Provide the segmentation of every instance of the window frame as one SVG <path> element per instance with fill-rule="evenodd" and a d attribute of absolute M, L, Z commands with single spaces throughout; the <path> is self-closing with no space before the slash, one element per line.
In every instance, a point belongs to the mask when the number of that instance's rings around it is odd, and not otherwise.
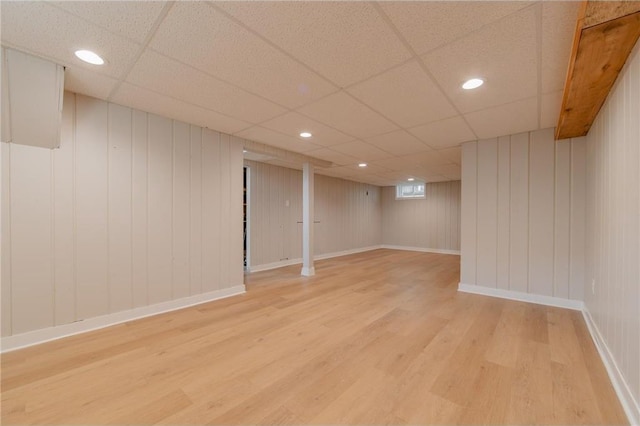
<path fill-rule="evenodd" d="M 422 182 L 405 182 L 396 184 L 395 189 L 395 200 L 415 200 L 426 199 L 426 183 Z M 412 187 L 415 194 L 417 185 L 418 186 L 422 186 L 422 194 L 416 195 L 401 196 L 401 188 Z"/>

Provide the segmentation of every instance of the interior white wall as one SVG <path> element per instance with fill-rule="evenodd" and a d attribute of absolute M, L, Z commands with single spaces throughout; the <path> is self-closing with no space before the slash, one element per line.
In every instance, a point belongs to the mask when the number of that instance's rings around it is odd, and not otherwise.
<path fill-rule="evenodd" d="M 604 344 L 606 356 L 614 367 L 614 376 L 618 376 L 622 394 L 627 397 L 627 408 L 635 418 L 635 423 L 640 421 L 640 205 L 640 45 L 637 43 L 586 138 L 587 152 L 587 190 L 586 194 L 587 232 L 586 236 L 587 262 L 584 299 L 591 320 Z"/>
<path fill-rule="evenodd" d="M 585 142 L 583 138 L 554 142 L 553 128 L 538 131 L 466 143 L 462 147 L 461 284 L 528 294 L 565 299 L 582 300 L 584 283 L 585 181 Z"/>
<path fill-rule="evenodd" d="M 61 145 L 55 150 L 2 143 L 2 336 L 9 336 L 242 285 L 242 144 L 221 133 L 80 95 L 65 93 Z"/>
<path fill-rule="evenodd" d="M 448 181 L 448 182 L 426 183 L 426 195 L 425 199 L 396 200 L 396 187 L 382 187 L 382 217 L 383 245 L 438 251 L 449 251 L 456 252 L 460 250 L 460 197 L 461 181 Z"/>
<path fill-rule="evenodd" d="M 302 171 L 269 164 L 251 161 L 244 161 L 250 168 L 250 258 L 252 271 L 267 265 L 302 259 Z M 381 245 L 381 215 L 380 188 L 376 186 L 315 174 L 315 223 L 314 253 L 318 256 Z"/>

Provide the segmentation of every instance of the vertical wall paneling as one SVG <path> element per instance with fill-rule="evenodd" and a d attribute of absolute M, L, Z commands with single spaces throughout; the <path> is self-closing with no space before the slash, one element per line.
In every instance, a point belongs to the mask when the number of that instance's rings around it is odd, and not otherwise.
<path fill-rule="evenodd" d="M 56 150 L 2 143 L 2 336 L 6 337 L 151 305 L 242 285 L 242 143 L 206 129 L 203 141 L 201 128 L 85 96 L 65 93 L 60 148 Z M 206 280 L 203 286 L 202 266 L 206 267 Z"/>
<path fill-rule="evenodd" d="M 477 192 L 482 195 L 477 197 L 477 245 L 476 250 L 477 256 L 476 261 L 477 275 L 476 284 L 488 287 L 495 287 L 497 283 L 496 269 L 497 265 L 497 221 L 498 157 L 498 143 L 497 139 L 478 141 L 477 154 Z"/>
<path fill-rule="evenodd" d="M 173 188 L 172 170 L 173 166 L 172 156 L 173 152 L 172 142 L 173 124 L 171 120 L 154 114 L 149 114 L 149 137 L 148 200 L 148 279 L 153 291 L 149 291 L 148 297 L 151 304 L 167 301 L 172 298 L 172 203 L 173 193 L 169 189 Z"/>
<path fill-rule="evenodd" d="M 582 238 L 571 239 L 571 259 L 570 280 L 578 282 L 581 278 L 578 267 L 585 257 L 584 298 L 587 309 L 599 332 L 599 336 L 607 347 L 608 362 L 616 365 L 615 373 L 632 423 L 640 421 L 640 323 L 638 315 L 640 308 L 640 183 L 640 151 L 638 144 L 640 135 L 640 44 L 636 44 L 606 101 L 586 137 L 586 151 L 581 138 L 572 140 L 572 159 L 586 155 L 586 170 L 582 170 L 580 162 L 572 163 L 572 188 L 575 192 L 571 207 L 572 227 L 584 226 L 586 253 L 578 252 Z M 574 187 L 574 177 L 586 172 L 586 187 Z M 586 206 L 586 216 L 581 215 L 580 206 L 583 202 Z"/>
<path fill-rule="evenodd" d="M 477 197 L 478 193 L 477 178 L 477 142 L 462 144 L 462 183 L 461 190 L 462 194 L 461 207 L 461 283 L 476 284 L 476 279 L 477 217 Z"/>
<path fill-rule="evenodd" d="M 569 287 L 570 249 L 571 225 L 570 221 L 571 201 L 571 140 L 563 140 L 555 142 L 555 156 L 556 160 L 555 169 L 555 189 L 554 212 L 555 216 L 554 221 L 554 262 L 553 295 L 557 297 L 570 298 Z"/>
<path fill-rule="evenodd" d="M 583 247 L 579 247 L 584 236 L 584 218 L 580 216 L 585 183 L 583 146 L 577 144 L 579 140 L 553 141 L 553 129 L 544 129 L 533 132 L 501 137 L 497 140 L 485 140 L 472 143 L 478 145 L 475 161 L 463 163 L 463 174 L 472 178 L 477 175 L 477 189 L 475 194 L 463 193 L 462 199 L 463 205 L 477 205 L 476 221 L 477 251 L 468 255 L 475 256 L 466 260 L 464 252 L 461 260 L 463 265 L 476 263 L 477 275 L 475 281 L 460 282 L 491 288 L 576 300 L 582 293 Z M 463 207 L 463 217 L 468 214 L 467 221 L 473 221 L 473 215 Z"/>
<path fill-rule="evenodd" d="M 7 142 L 11 140 L 11 122 L 9 96 L 9 87 L 7 55 L 5 48 L 0 45 L 0 123 L 0 141 Z"/>
<path fill-rule="evenodd" d="M 131 245 L 132 225 L 131 214 L 132 192 L 132 157 L 131 153 L 132 145 L 132 130 L 131 109 L 110 103 L 108 109 L 108 231 L 108 280 L 110 307 L 111 313 L 133 308 L 132 275 L 132 250 Z"/>
<path fill-rule="evenodd" d="M 585 255 L 586 243 L 585 239 L 586 225 L 586 206 L 585 202 L 586 180 L 586 142 L 584 137 L 571 139 L 570 190 L 570 210 L 569 214 L 570 236 L 569 259 L 569 298 L 576 300 L 584 300 L 584 287 L 586 282 L 585 271 Z"/>
<path fill-rule="evenodd" d="M 51 150 L 12 144 L 11 151 L 10 181 L 11 185 L 11 263 L 12 329 L 13 333 L 19 333 L 38 328 L 48 327 L 54 325 L 54 312 L 53 303 L 54 297 L 52 251 L 52 235 Z"/>
<path fill-rule="evenodd" d="M 252 269 L 283 261 L 302 259 L 302 223 L 302 216 L 302 171 L 253 161 L 244 161 L 251 170 L 250 177 L 250 257 Z M 373 186 L 316 174 L 314 187 L 315 195 L 315 236 L 314 247 L 315 255 L 320 255 L 373 246 L 381 244 L 382 212 L 381 189 Z"/>
<path fill-rule="evenodd" d="M 174 121 L 173 132 L 173 150 L 172 217 L 172 234 L 173 245 L 172 249 L 173 267 L 173 287 L 172 299 L 184 297 L 191 295 L 190 282 L 190 224 L 190 201 L 191 197 L 190 176 L 190 128 L 188 124 Z"/>
<path fill-rule="evenodd" d="M 235 220 L 228 220 L 227 223 L 222 225 L 229 235 L 228 238 L 230 242 L 227 251 L 229 255 L 226 266 L 228 281 L 222 283 L 224 287 L 243 285 L 244 273 L 243 268 L 229 268 L 228 265 L 244 265 L 243 246 L 243 228 L 242 224 L 243 212 L 243 161 L 242 142 L 232 137 L 229 146 L 229 157 L 228 162 L 231 166 L 229 169 L 230 203 L 229 218 L 235 218 Z"/>
<path fill-rule="evenodd" d="M 149 282 L 148 277 L 148 208 L 148 167 L 149 163 L 148 150 L 149 141 L 148 136 L 148 114 L 137 110 L 132 110 L 132 240 L 132 291 L 134 307 L 146 306 L 149 302 L 148 295 Z"/>
<path fill-rule="evenodd" d="M 190 247 L 189 245 L 190 285 L 190 295 L 202 293 L 202 187 L 202 128 L 191 125 L 190 130 L 190 203 L 189 210 L 190 214 L 189 223 Z"/>
<path fill-rule="evenodd" d="M 455 184 L 452 184 L 452 193 L 453 195 L 450 201 L 451 201 L 455 219 L 452 225 L 452 228 L 454 232 L 451 243 L 451 247 L 455 247 L 458 251 L 460 247 L 461 223 L 461 185 L 459 181 Z"/>
<path fill-rule="evenodd" d="M 74 225 L 74 150 L 75 98 L 72 94 L 65 93 L 64 106 L 61 124 L 61 143 L 59 148 L 52 151 L 53 159 L 54 227 L 54 255 L 55 324 L 66 324 L 76 320 L 76 308 L 75 297 L 76 293 L 74 260 L 75 256 Z"/>
<path fill-rule="evenodd" d="M 230 217 L 231 211 L 231 183 L 230 164 L 228 160 L 230 156 L 230 139 L 229 135 L 221 134 L 220 139 L 219 158 L 220 156 L 219 171 L 219 215 L 221 223 L 219 228 L 221 232 L 219 237 L 220 245 L 224 249 L 220 251 L 220 260 L 223 265 L 229 263 L 231 253 L 229 249 L 232 243 L 232 237 L 237 237 L 237 233 L 232 234 L 229 224 L 224 223 L 225 218 Z M 228 284 L 231 278 L 229 271 L 225 268 L 220 268 L 219 281 L 220 285 Z"/>
<path fill-rule="evenodd" d="M 441 208 L 441 202 L 437 202 L 429 205 L 429 216 L 434 222 L 438 222 L 438 215 Z M 428 191 L 434 199 L 439 200 L 441 195 L 442 189 L 445 189 L 441 186 L 431 186 Z M 439 229 L 436 227 L 437 231 L 431 235 L 431 239 L 430 243 L 437 247 L 440 236 L 443 232 L 443 229 Z"/>
<path fill-rule="evenodd" d="M 221 222 L 220 213 L 220 133 L 204 128 L 203 133 L 202 150 L 203 164 L 209 165 L 202 168 L 202 214 L 203 218 L 202 229 L 202 269 L 203 291 L 213 291 L 219 288 L 220 270 L 220 234 L 220 226 Z"/>
<path fill-rule="evenodd" d="M 530 179 L 529 186 L 529 292 L 549 296 L 553 295 L 554 217 L 554 149 L 553 128 L 532 132 L 529 147 L 529 157 L 530 177 L 535 175 L 535 179 Z"/>
<path fill-rule="evenodd" d="M 627 114 L 628 132 L 628 140 L 640 140 L 640 120 L 633 119 L 640 114 L 640 61 L 638 51 L 638 46 L 636 46 L 635 60 L 631 61 L 629 83 L 629 90 L 625 98 Z M 629 289 L 631 296 L 626 298 L 628 305 L 627 311 L 632 314 L 640 311 L 640 288 L 636 285 L 635 289 L 636 293 L 634 298 L 633 282 L 640 282 L 640 223 L 634 222 L 634 228 L 629 236 L 638 235 L 638 239 L 630 243 L 630 250 L 627 254 L 629 263 L 634 266 L 627 277 L 630 282 Z M 634 393 L 636 405 L 640 407 L 640 367 L 631 365 L 627 372 Z M 630 337 L 628 356 L 630 360 L 640 359 L 640 338 Z M 632 175 L 631 179 L 638 179 L 636 186 L 638 197 L 638 204 L 630 203 L 630 216 L 632 221 L 638 219 L 638 215 L 633 216 L 633 208 L 636 212 L 640 211 L 640 174 Z M 638 155 L 638 161 L 634 161 L 632 156 L 640 153 L 637 144 L 634 151 L 633 147 L 629 152 L 630 162 L 629 170 L 640 171 L 640 155 Z M 633 336 L 635 330 L 635 336 L 640 336 L 640 324 L 636 323 L 638 329 L 634 330 L 630 324 L 629 336 Z M 640 412 L 639 414 L 636 418 L 640 420 Z M 636 367 L 638 371 L 633 372 Z"/>
<path fill-rule="evenodd" d="M 75 129 L 76 151 L 75 171 L 76 183 L 76 273 L 77 297 L 77 319 L 84 319 L 109 313 L 108 265 L 108 104 L 91 98 L 79 96 L 76 99 L 76 125 Z"/>
<path fill-rule="evenodd" d="M 529 228 L 529 134 L 525 133 L 512 136 L 511 141 L 510 174 L 511 178 L 510 187 L 510 244 L 509 274 L 510 290 L 527 292 L 528 288 Z"/>
<path fill-rule="evenodd" d="M 511 185 L 510 166 L 510 137 L 507 136 L 498 138 L 498 169 L 497 176 L 498 180 L 497 197 L 497 224 L 501 224 L 497 228 L 497 278 L 496 287 L 501 289 L 508 290 L 510 285 L 509 281 L 510 243 L 510 227 L 504 225 L 510 223 L 510 189 Z"/>
<path fill-rule="evenodd" d="M 0 236 L 1 234 L 1 278 L 0 276 L 1 288 L 0 298 L 1 306 L 1 332 L 2 336 L 7 336 L 12 334 L 12 305 L 11 282 L 11 215 L 9 209 L 11 202 L 10 198 L 11 172 L 11 144 L 3 142 L 0 144 L 1 166 L 1 199 L 2 207 Z"/>
<path fill-rule="evenodd" d="M 623 106 L 624 116 L 624 138 L 626 142 L 624 146 L 624 168 L 623 184 L 625 199 L 622 221 L 624 240 L 621 250 L 624 258 L 624 266 L 621 279 L 623 286 L 621 298 L 625 303 L 621 337 L 625 345 L 622 349 L 623 369 L 629 376 L 629 384 L 635 393 L 636 404 L 640 407 L 640 368 L 637 361 L 634 366 L 634 360 L 640 360 L 640 321 L 639 317 L 640 308 L 640 157 L 640 102 L 640 48 L 636 46 L 635 60 L 630 63 L 628 74 L 624 78 L 625 85 Z M 636 320 L 635 328 L 631 321 L 635 316 Z M 640 423 L 640 413 L 637 413 L 637 419 Z"/>

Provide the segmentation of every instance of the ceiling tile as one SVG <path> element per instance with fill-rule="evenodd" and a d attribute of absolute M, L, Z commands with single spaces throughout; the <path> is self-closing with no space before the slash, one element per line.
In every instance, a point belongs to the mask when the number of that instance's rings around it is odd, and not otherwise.
<path fill-rule="evenodd" d="M 3 45 L 16 48 L 51 60 L 62 65 L 71 65 L 119 79 L 134 61 L 140 46 L 129 40 L 116 35 L 45 2 L 30 1 L 20 2 L 11 2 L 1 1 L 1 35 Z M 99 67 L 84 63 L 75 57 L 74 52 L 79 49 L 90 49 L 102 56 L 105 60 L 105 64 Z"/>
<path fill-rule="evenodd" d="M 260 95 L 291 109 L 338 90 L 333 85 L 284 54 L 260 38 L 226 17 L 208 4 L 203 2 L 177 2 L 158 29 L 150 44 L 152 48 L 164 54 L 238 86 L 250 92 Z"/>
<path fill-rule="evenodd" d="M 413 169 L 438 165 L 448 164 L 449 162 L 436 151 L 428 151 L 405 156 L 394 157 L 376 161 L 375 160 L 374 164 L 388 168 L 394 171 L 405 171 L 409 169 Z"/>
<path fill-rule="evenodd" d="M 144 41 L 166 3 L 162 1 L 57 1 L 51 3 L 56 6 L 76 15 L 111 32 L 131 39 L 140 43 Z"/>
<path fill-rule="evenodd" d="M 424 61 L 448 96 L 460 111 L 464 113 L 502 104 L 537 95 L 537 55 L 536 14 L 534 8 L 528 8 L 483 28 L 472 34 L 423 56 Z M 473 77 L 485 78 L 485 84 L 476 90 L 465 90 L 461 88 L 462 83 Z"/>
<path fill-rule="evenodd" d="M 415 51 L 420 54 L 453 41 L 469 33 L 525 7 L 529 6 L 532 2 L 516 1 L 428 1 L 408 1 L 394 2 L 390 1 L 378 3 Z"/>
<path fill-rule="evenodd" d="M 430 167 L 430 166 L 446 164 L 449 163 L 436 151 L 428 151 L 414 154 L 410 156 L 399 157 L 411 162 L 419 167 Z"/>
<path fill-rule="evenodd" d="M 456 111 L 437 86 L 416 61 L 412 61 L 356 85 L 348 89 L 349 92 L 377 111 L 404 127 L 410 127 L 456 115 Z"/>
<path fill-rule="evenodd" d="M 358 159 L 358 161 L 374 161 L 389 157 L 391 154 L 381 150 L 374 146 L 365 142 L 358 140 L 354 141 L 332 147 L 333 150 L 352 156 Z"/>
<path fill-rule="evenodd" d="M 365 138 L 389 132 L 398 129 L 395 125 L 380 115 L 341 91 L 306 106 L 298 109 L 299 112 L 316 120 L 331 126 L 344 133 L 360 138 Z"/>
<path fill-rule="evenodd" d="M 437 151 L 440 156 L 447 161 L 456 164 L 461 165 L 461 147 L 460 146 L 456 147 L 443 149 Z"/>
<path fill-rule="evenodd" d="M 458 164 L 436 164 L 438 165 L 433 165 L 423 169 L 423 171 L 429 175 L 439 175 L 460 174 L 461 170 L 461 166 Z"/>
<path fill-rule="evenodd" d="M 343 167 L 331 167 L 327 168 L 319 168 L 315 169 L 316 174 L 333 178 L 365 183 L 377 186 L 384 186 L 389 185 L 389 180 L 375 174 L 361 170 L 355 170 Z"/>
<path fill-rule="evenodd" d="M 369 143 L 381 149 L 394 155 L 404 155 L 424 151 L 431 150 L 431 148 L 423 143 L 414 136 L 403 130 L 396 131 L 366 139 L 365 142 Z"/>
<path fill-rule="evenodd" d="M 290 136 L 299 137 L 300 132 L 307 131 L 314 135 L 308 140 L 316 145 L 330 146 L 350 141 L 355 138 L 344 134 L 334 129 L 305 116 L 295 112 L 290 112 L 260 124 L 263 127 L 271 129 Z"/>
<path fill-rule="evenodd" d="M 461 180 L 461 172 L 457 172 L 459 173 L 454 173 L 443 175 L 450 180 Z"/>
<path fill-rule="evenodd" d="M 134 84 L 208 109 L 252 123 L 256 123 L 269 119 L 286 111 L 286 109 L 264 99 L 244 91 L 210 76 L 202 72 L 152 51 L 147 51 L 140 58 L 128 76 L 127 81 Z"/>
<path fill-rule="evenodd" d="M 367 2 L 323 2 L 215 2 L 216 6 L 224 10 L 261 35 L 275 43 L 287 52 L 341 87 L 357 82 L 409 59 L 411 55 L 391 29 L 371 4 Z"/>
<path fill-rule="evenodd" d="M 406 170 L 411 167 L 416 165 L 414 161 L 411 161 L 411 159 L 406 157 L 391 157 L 393 158 L 388 158 L 381 160 L 375 162 L 376 165 L 380 165 L 389 169 L 393 171 L 399 172 L 403 170 Z"/>
<path fill-rule="evenodd" d="M 460 143 L 476 139 L 476 137 L 465 121 L 461 116 L 457 116 L 451 118 L 418 126 L 408 130 L 423 142 L 436 149 L 450 147 L 459 145 Z"/>
<path fill-rule="evenodd" d="M 94 73 L 82 67 L 73 65 L 65 68 L 64 82 L 65 90 L 101 99 L 107 99 L 112 91 L 118 83 L 117 79 Z"/>
<path fill-rule="evenodd" d="M 541 67 L 542 89 L 544 93 L 563 89 L 570 58 L 575 27 L 581 2 L 573 1 L 542 2 L 542 54 Z"/>
<path fill-rule="evenodd" d="M 366 183 L 380 187 L 394 186 L 395 182 L 389 179 L 384 178 L 376 175 L 368 175 L 364 178 L 368 179 Z"/>
<path fill-rule="evenodd" d="M 312 157 L 324 160 L 329 161 L 337 165 L 341 165 L 354 164 L 358 163 L 358 159 L 355 157 L 335 151 L 329 148 L 322 148 L 307 152 L 305 154 Z"/>
<path fill-rule="evenodd" d="M 534 97 L 472 113 L 466 114 L 465 117 L 477 135 L 482 139 L 505 135 L 515 134 L 538 129 L 537 97 Z"/>
<path fill-rule="evenodd" d="M 317 173 L 329 176 L 338 177 L 350 177 L 358 174 L 359 171 L 348 168 L 341 166 L 336 166 L 328 168 L 317 168 Z"/>
<path fill-rule="evenodd" d="M 377 174 L 386 172 L 390 171 L 390 169 L 380 165 L 373 164 L 369 164 L 364 168 L 359 167 L 357 164 L 348 164 L 342 168 L 354 170 L 356 174 Z"/>
<path fill-rule="evenodd" d="M 458 180 L 456 179 L 452 179 L 446 176 L 440 175 L 434 175 L 432 176 L 428 176 L 425 180 L 426 183 L 447 182 L 445 181 Z"/>
<path fill-rule="evenodd" d="M 250 126 L 250 124 L 240 120 L 222 115 L 216 112 L 212 111 L 153 92 L 124 82 L 112 98 L 112 102 L 128 106 L 167 117 L 203 127 L 207 127 L 219 131 L 227 133 L 233 133 Z"/>
<path fill-rule="evenodd" d="M 547 128 L 554 127 L 557 125 L 562 102 L 563 91 L 558 91 L 556 92 L 550 93 L 542 95 L 541 100 L 541 109 L 540 128 Z"/>
<path fill-rule="evenodd" d="M 320 146 L 309 141 L 298 138 L 292 137 L 258 126 L 254 126 L 234 134 L 237 136 L 257 142 L 259 142 L 283 149 L 295 152 L 302 153 L 320 148 Z"/>
<path fill-rule="evenodd" d="M 397 183 L 407 181 L 407 179 L 412 177 L 417 178 L 409 173 L 406 172 L 392 171 L 387 172 L 379 173 L 378 176 L 390 182 L 394 185 Z"/>

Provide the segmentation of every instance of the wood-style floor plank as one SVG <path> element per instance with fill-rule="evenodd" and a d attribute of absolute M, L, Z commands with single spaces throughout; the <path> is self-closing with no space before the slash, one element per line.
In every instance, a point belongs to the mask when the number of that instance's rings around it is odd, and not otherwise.
<path fill-rule="evenodd" d="M 571 311 L 457 292 L 459 256 L 385 250 L 375 251 L 317 262 L 315 278 L 299 277 L 299 265 L 246 276 L 247 294 L 131 322 L 2 355 L 2 424 L 474 424 L 623 424 L 626 420 L 580 314 Z"/>

